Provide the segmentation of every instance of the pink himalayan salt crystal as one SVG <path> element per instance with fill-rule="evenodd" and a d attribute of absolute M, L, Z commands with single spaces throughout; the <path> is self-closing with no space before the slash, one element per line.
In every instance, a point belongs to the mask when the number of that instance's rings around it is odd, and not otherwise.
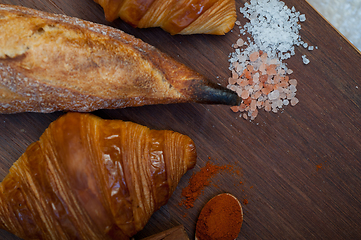
<path fill-rule="evenodd" d="M 295 79 L 290 79 L 289 82 L 290 86 L 291 85 L 297 86 L 297 80 Z"/>
<path fill-rule="evenodd" d="M 234 69 L 233 71 L 232 69 L 232 78 L 237 79 L 239 76 Z"/>
<path fill-rule="evenodd" d="M 243 99 L 247 99 L 249 96 L 249 91 L 245 90 L 243 92 L 242 90 L 241 98 Z"/>
<path fill-rule="evenodd" d="M 257 101 L 257 104 L 256 104 L 259 109 L 262 109 L 260 108 L 264 107 L 264 102 L 262 101 Z"/>
<path fill-rule="evenodd" d="M 253 100 L 254 99 L 258 99 L 262 94 L 262 92 L 260 91 L 258 91 L 256 92 L 252 95 Z"/>
<path fill-rule="evenodd" d="M 290 102 L 291 104 L 291 106 L 295 106 L 299 101 L 296 97 L 293 97 Z"/>
<path fill-rule="evenodd" d="M 260 70 L 263 76 L 264 75 L 266 74 L 266 65 L 263 61 L 259 68 L 259 72 Z"/>
<path fill-rule="evenodd" d="M 256 109 L 252 112 L 251 117 L 252 121 L 253 120 L 257 117 L 258 113 L 258 110 Z"/>
<path fill-rule="evenodd" d="M 239 86 L 244 87 L 248 85 L 249 85 L 249 81 L 245 79 L 239 79 L 237 82 Z"/>
<path fill-rule="evenodd" d="M 255 111 L 257 106 L 256 107 L 257 101 L 256 100 L 252 100 L 250 105 L 250 109 L 252 112 Z"/>
<path fill-rule="evenodd" d="M 269 112 L 270 110 L 271 112 L 272 106 L 269 101 L 270 100 L 266 100 L 264 104 L 265 106 L 265 111 Z"/>
<path fill-rule="evenodd" d="M 232 106 L 231 109 L 233 112 L 238 112 L 239 111 L 239 107 L 237 106 Z"/>
<path fill-rule="evenodd" d="M 239 38 L 236 43 L 239 47 L 243 46 L 244 44 L 244 43 L 243 39 Z"/>
<path fill-rule="evenodd" d="M 264 52 L 261 56 L 261 60 L 262 62 L 266 62 L 268 56 L 266 52 Z"/>
<path fill-rule="evenodd" d="M 230 85 L 235 85 L 236 84 L 238 79 L 236 78 L 230 78 L 229 77 L 228 82 Z"/>
<path fill-rule="evenodd" d="M 276 69 L 276 65 L 274 64 L 270 64 L 272 65 L 268 65 L 267 70 L 266 70 L 268 75 L 276 75 L 277 73 Z"/>
<path fill-rule="evenodd" d="M 249 57 L 251 62 L 252 62 L 256 61 L 259 57 L 259 52 L 257 51 L 255 52 L 252 53 L 252 55 L 251 53 Z"/>
<path fill-rule="evenodd" d="M 245 112 L 239 116 L 253 121 L 258 114 L 258 109 L 264 108 L 267 111 L 277 113 L 279 109 L 289 104 L 293 106 L 297 104 L 298 100 L 295 96 L 297 81 L 296 79 L 289 79 L 289 76 L 285 76 L 286 71 L 281 68 L 280 63 L 278 59 L 268 59 L 267 54 L 260 51 L 250 53 L 249 57 L 250 61 L 245 61 L 246 65 L 240 64 L 240 62 L 233 62 L 232 77 L 228 79 L 230 84 L 229 88 L 237 93 L 243 100 L 242 104 L 240 106 L 232 108 L 232 111 L 237 112 Z M 237 44 L 243 41 L 240 40 Z M 289 74 L 292 71 L 287 71 Z"/>

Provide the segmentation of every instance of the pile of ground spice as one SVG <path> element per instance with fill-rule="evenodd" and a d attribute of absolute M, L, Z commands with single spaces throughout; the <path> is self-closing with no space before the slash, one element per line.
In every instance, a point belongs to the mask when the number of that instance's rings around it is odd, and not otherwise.
<path fill-rule="evenodd" d="M 318 164 L 316 165 L 316 169 L 318 172 L 321 168 L 322 170 L 322 164 Z"/>
<path fill-rule="evenodd" d="M 240 231 L 242 225 L 243 219 L 243 213 L 241 205 L 235 197 L 226 193 L 218 195 L 210 200 L 203 208 L 198 218 L 196 229 L 196 237 L 200 240 L 232 240 L 236 239 Z"/>
<path fill-rule="evenodd" d="M 209 185 L 210 183 L 210 179 L 221 170 L 232 169 L 231 165 L 218 166 L 211 163 L 207 162 L 205 166 L 201 168 L 199 172 L 193 174 L 190 179 L 189 182 L 188 186 L 183 189 L 182 191 L 182 195 L 185 199 L 182 200 L 179 204 L 180 206 L 183 205 L 188 209 L 194 207 L 194 203 L 197 199 L 202 193 L 205 187 Z"/>

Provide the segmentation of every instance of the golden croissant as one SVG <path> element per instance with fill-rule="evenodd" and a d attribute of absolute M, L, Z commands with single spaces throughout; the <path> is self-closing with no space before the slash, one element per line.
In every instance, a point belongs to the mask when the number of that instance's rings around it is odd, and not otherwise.
<path fill-rule="evenodd" d="M 69 17 L 42 12 L 22 7 L 5 5 L 0 5 L 0 113 L 31 112 L 50 112 L 64 110 L 88 112 L 100 109 L 111 109 L 145 105 L 190 102 L 237 105 L 239 99 L 236 93 L 209 81 L 203 76 L 171 58 L 150 45 L 132 36 L 113 28 Z"/>
<path fill-rule="evenodd" d="M 9 173 L 0 184 L 0 227 L 24 239 L 82 239 L 87 240 L 128 239 L 144 227 L 153 213 L 167 202 L 183 174 L 195 166 L 196 160 L 196 152 L 194 143 L 188 136 L 168 130 L 151 130 L 144 126 L 119 120 L 105 120 L 87 113 L 67 113 L 52 123 L 37 142 L 30 145 L 26 151 L 12 166 Z"/>
<path fill-rule="evenodd" d="M 206 34 L 223 35 L 232 29 L 237 18 L 236 13 L 235 0 L 94 0 L 103 7 L 106 19 L 109 21 L 113 21 L 119 16 L 121 19 L 135 27 L 141 28 L 160 27 L 164 30 L 172 34 Z"/>

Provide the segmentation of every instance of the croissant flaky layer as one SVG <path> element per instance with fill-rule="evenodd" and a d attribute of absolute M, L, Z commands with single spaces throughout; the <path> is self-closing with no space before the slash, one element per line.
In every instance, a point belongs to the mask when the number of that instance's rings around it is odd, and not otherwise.
<path fill-rule="evenodd" d="M 185 102 L 192 102 L 237 105 L 239 99 L 236 93 L 209 81 L 199 74 L 161 52 L 152 46 L 119 30 L 109 27 L 69 17 L 42 12 L 27 8 L 0 4 L 0 113 L 31 112 L 50 112 L 64 110 L 88 112 L 100 109 L 109 109 L 156 104 L 163 104 Z"/>
<path fill-rule="evenodd" d="M 188 136 L 168 130 L 153 130 L 135 123 L 118 120 L 104 120 L 88 113 L 67 113 L 52 123 L 37 142 L 33 143 L 11 168 L 9 173 L 0 184 L 0 227 L 24 239 L 127 239 L 143 228 L 153 213 L 167 202 L 183 174 L 195 166 L 196 160 L 196 150 L 193 142 Z"/>
<path fill-rule="evenodd" d="M 141 28 L 155 27 L 159 27 L 172 34 L 208 34 L 223 35 L 232 29 L 237 18 L 236 13 L 235 0 L 94 0 L 103 7 L 106 19 L 112 21 L 119 17 L 133 26 Z"/>

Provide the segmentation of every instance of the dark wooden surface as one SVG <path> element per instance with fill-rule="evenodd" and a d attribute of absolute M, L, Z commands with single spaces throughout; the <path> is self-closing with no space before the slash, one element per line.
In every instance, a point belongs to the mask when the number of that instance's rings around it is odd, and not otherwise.
<path fill-rule="evenodd" d="M 187 104 L 157 106 L 97 111 L 96 115 L 106 118 L 129 120 L 156 129 L 171 129 L 188 135 L 195 141 L 198 152 L 198 161 L 196 167 L 185 175 L 167 205 L 156 212 L 142 231 L 135 236 L 139 239 L 163 231 L 182 223 L 193 239 L 197 216 L 206 201 L 221 192 L 230 192 L 242 201 L 247 198 L 248 204 L 244 206 L 244 220 L 239 239 L 361 239 L 361 65 L 361 55 L 320 16 L 305 1 L 284 0 L 289 7 L 295 6 L 298 11 L 306 14 L 307 20 L 302 26 L 301 35 L 304 41 L 319 48 L 311 52 L 301 48 L 296 48 L 296 55 L 287 61 L 289 67 L 294 70 L 293 77 L 298 79 L 297 93 L 300 103 L 294 107 L 287 106 L 281 114 L 268 113 L 262 110 L 254 122 L 249 122 L 239 118 L 226 106 Z M 91 0 L 0 0 L 1 3 L 20 5 L 50 12 L 60 13 L 116 27 L 149 43 L 220 84 L 226 85 L 230 72 L 228 68 L 228 55 L 232 50 L 231 45 L 238 37 L 238 28 L 224 36 L 172 36 L 159 29 L 134 29 L 119 20 L 111 23 L 105 21 L 101 7 Z M 26 113 L 10 115 L 0 115 L 0 179 L 4 178 L 10 167 L 21 155 L 29 144 L 37 140 L 50 123 L 64 113 L 59 112 L 50 114 Z M 214 184 L 206 188 L 203 195 L 195 202 L 195 208 L 187 209 L 178 205 L 181 198 L 181 190 L 187 185 L 191 174 L 205 165 L 207 161 L 220 165 L 229 164 L 240 170 L 239 174 L 221 172 L 212 180 Z M 1 229 L 0 239 L 17 239 Z M 308 65 L 303 65 L 301 57 L 305 53 L 312 62 Z M 237 0 L 237 11 L 244 4 L 245 0 Z M 243 17 L 239 15 L 238 19 L 245 23 Z"/>

